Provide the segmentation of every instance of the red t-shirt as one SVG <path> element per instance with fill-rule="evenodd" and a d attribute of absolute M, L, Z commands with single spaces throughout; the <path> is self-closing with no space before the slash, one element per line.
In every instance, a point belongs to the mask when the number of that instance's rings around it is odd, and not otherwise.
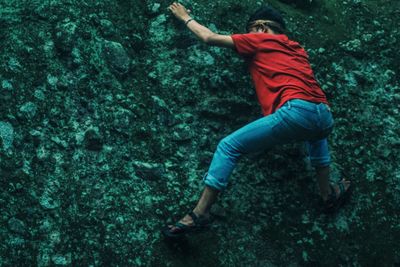
<path fill-rule="evenodd" d="M 237 52 L 247 60 L 249 64 L 249 69 L 255 85 L 257 95 L 264 115 L 268 115 L 274 112 L 286 102 L 291 99 L 301 99 L 318 103 L 324 103 L 328 104 L 325 94 L 321 89 L 315 78 L 308 60 L 308 56 L 305 50 L 296 42 L 288 39 L 286 35 L 281 34 L 277 35 L 265 33 L 248 33 L 246 34 L 235 34 L 231 36 L 234 42 Z"/>

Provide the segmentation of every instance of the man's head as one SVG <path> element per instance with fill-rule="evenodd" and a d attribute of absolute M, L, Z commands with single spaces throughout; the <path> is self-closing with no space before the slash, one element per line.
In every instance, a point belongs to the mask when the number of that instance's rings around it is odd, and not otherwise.
<path fill-rule="evenodd" d="M 271 30 L 275 33 L 280 34 L 284 33 L 286 29 L 285 23 L 282 16 L 278 11 L 273 8 L 269 6 L 263 6 L 251 15 L 248 21 L 246 30 L 249 32 L 259 31 L 260 30 L 265 31 L 269 28 Z"/>

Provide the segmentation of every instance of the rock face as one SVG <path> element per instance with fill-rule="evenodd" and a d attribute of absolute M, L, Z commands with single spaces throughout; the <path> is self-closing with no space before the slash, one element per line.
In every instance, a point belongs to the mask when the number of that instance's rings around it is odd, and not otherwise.
<path fill-rule="evenodd" d="M 105 42 L 103 46 L 103 53 L 105 54 L 106 60 L 109 64 L 112 70 L 113 70 L 117 72 L 125 73 L 129 70 L 129 66 L 130 62 L 129 58 L 123 47 L 120 43 L 109 41 L 105 41 Z"/>
<path fill-rule="evenodd" d="M 290 144 L 241 159 L 226 190 L 212 210 L 217 219 L 211 231 L 170 246 L 160 235 L 160 228 L 181 218 L 195 203 L 203 186 L 202 181 L 218 143 L 225 136 L 261 115 L 245 63 L 231 50 L 203 45 L 167 12 L 169 2 L 149 0 L 145 1 L 103 0 L 14 1 L 0 0 L 0 65 L 0 220 L 0 266 L 398 266 L 400 262 L 400 214 L 400 104 L 399 1 L 270 0 L 285 16 L 290 37 L 300 42 L 308 52 L 316 77 L 327 95 L 335 117 L 335 128 L 329 139 L 333 161 L 331 179 L 349 178 L 355 185 L 352 198 L 334 217 L 321 214 L 315 176 L 299 144 Z M 238 33 L 245 27 L 248 14 L 259 7 L 263 1 L 186 1 L 197 21 L 222 34 Z"/>
<path fill-rule="evenodd" d="M 14 138 L 14 130 L 11 124 L 7 122 L 0 121 L 0 138 L 2 145 L 3 148 L 6 149 L 10 148 L 12 145 Z"/>

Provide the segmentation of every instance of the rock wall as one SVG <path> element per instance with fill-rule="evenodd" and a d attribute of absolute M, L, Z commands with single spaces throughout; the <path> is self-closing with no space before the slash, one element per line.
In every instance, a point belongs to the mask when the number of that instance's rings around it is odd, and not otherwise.
<path fill-rule="evenodd" d="M 400 112 L 399 58 L 398 47 L 400 1 L 325 0 L 269 1 L 285 15 L 291 37 L 301 42 L 308 52 L 316 75 L 332 106 L 335 119 L 335 129 L 329 140 L 334 161 L 332 179 L 349 178 L 355 186 L 351 201 L 335 216 L 320 214 L 315 176 L 304 155 L 301 144 L 291 144 L 243 158 L 233 174 L 228 188 L 219 201 L 214 212 L 218 218 L 212 230 L 175 245 L 165 243 L 158 230 L 167 223 L 177 220 L 195 204 L 202 186 L 201 179 L 207 169 L 218 141 L 236 129 L 261 116 L 250 78 L 242 61 L 234 52 L 201 44 L 167 12 L 169 1 L 97 1 L 53 0 L 12 1 L 0 0 L 0 65 L 0 266 L 339 266 L 393 266 L 400 263 L 400 212 Z M 248 14 L 261 5 L 262 1 L 237 0 L 211 1 L 182 1 L 190 7 L 195 18 L 214 31 L 224 34 L 243 32 Z"/>

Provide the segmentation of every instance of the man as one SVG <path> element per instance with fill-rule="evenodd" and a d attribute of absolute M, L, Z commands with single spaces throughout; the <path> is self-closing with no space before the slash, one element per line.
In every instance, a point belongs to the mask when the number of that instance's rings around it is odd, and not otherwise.
<path fill-rule="evenodd" d="M 335 184 L 329 183 L 329 171 L 330 157 L 326 138 L 333 129 L 333 119 L 325 96 L 314 77 L 305 50 L 296 42 L 288 39 L 285 33 L 285 24 L 281 14 L 269 6 L 265 6 L 256 11 L 248 21 L 246 34 L 221 35 L 213 32 L 193 19 L 183 5 L 175 2 L 169 8 L 173 15 L 184 23 L 188 29 L 192 32 L 203 42 L 210 45 L 234 49 L 247 61 L 264 117 L 245 126 L 221 140 L 214 155 L 208 171 L 204 177 L 205 188 L 195 208 L 174 225 L 170 225 L 163 229 L 163 234 L 168 237 L 178 237 L 186 233 L 203 229 L 210 224 L 210 216 L 209 211 L 212 205 L 216 200 L 219 192 L 226 188 L 229 177 L 241 155 L 264 150 L 276 145 L 297 141 L 306 141 L 312 165 L 315 167 L 321 196 L 326 210 L 330 212 L 339 206 L 349 191 L 350 183 L 344 179 Z"/>

